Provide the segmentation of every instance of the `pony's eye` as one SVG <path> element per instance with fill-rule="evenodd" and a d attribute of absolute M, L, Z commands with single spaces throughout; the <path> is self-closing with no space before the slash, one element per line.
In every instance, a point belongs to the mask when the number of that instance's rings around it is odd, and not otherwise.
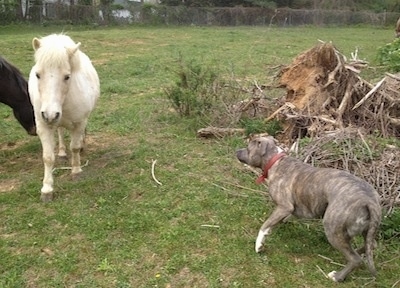
<path fill-rule="evenodd" d="M 64 80 L 69 80 L 70 79 L 70 75 L 66 75 L 64 78 Z"/>
<path fill-rule="evenodd" d="M 41 74 L 37 73 L 36 74 L 37 79 L 40 79 L 40 75 Z"/>

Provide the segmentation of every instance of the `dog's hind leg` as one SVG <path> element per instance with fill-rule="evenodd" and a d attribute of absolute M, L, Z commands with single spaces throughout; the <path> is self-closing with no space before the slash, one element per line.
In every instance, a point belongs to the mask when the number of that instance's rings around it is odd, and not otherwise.
<path fill-rule="evenodd" d="M 346 266 L 341 270 L 339 272 L 333 271 L 328 274 L 329 278 L 336 282 L 340 282 L 344 281 L 347 275 L 362 264 L 362 259 L 359 254 L 355 251 L 351 245 L 351 239 L 349 235 L 329 234 L 327 233 L 328 240 L 332 246 L 339 250 L 345 257 L 347 261 Z"/>
<path fill-rule="evenodd" d="M 292 214 L 294 208 L 293 206 L 289 207 L 277 207 L 268 218 L 261 227 L 258 234 L 255 245 L 255 249 L 256 253 L 257 253 L 261 252 L 264 245 L 265 240 L 266 236 L 270 234 L 273 227 Z"/>

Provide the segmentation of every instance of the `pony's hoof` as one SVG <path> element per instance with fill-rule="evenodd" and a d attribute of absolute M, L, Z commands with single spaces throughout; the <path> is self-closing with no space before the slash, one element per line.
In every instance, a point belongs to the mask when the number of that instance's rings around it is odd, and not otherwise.
<path fill-rule="evenodd" d="M 68 158 L 66 154 L 64 155 L 57 155 L 58 159 L 59 160 L 63 162 L 67 162 L 68 160 Z"/>
<path fill-rule="evenodd" d="M 71 173 L 71 177 L 72 181 L 79 181 L 82 177 L 82 170 L 81 172 L 75 173 Z"/>
<path fill-rule="evenodd" d="M 52 201 L 53 199 L 53 192 L 45 193 L 42 192 L 40 198 L 42 202 L 47 203 Z"/>

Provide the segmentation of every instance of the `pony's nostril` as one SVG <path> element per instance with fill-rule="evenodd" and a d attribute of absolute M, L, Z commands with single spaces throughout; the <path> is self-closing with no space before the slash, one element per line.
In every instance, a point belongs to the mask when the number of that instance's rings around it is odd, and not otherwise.
<path fill-rule="evenodd" d="M 47 121 L 47 118 L 45 112 L 41 112 L 41 115 L 43 119 Z"/>
<path fill-rule="evenodd" d="M 55 120 L 59 119 L 60 115 L 60 112 L 56 112 L 55 116 Z"/>

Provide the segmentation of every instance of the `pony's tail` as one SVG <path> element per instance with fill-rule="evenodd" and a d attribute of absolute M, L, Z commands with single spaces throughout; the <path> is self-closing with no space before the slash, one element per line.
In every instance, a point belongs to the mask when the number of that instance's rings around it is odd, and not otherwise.
<path fill-rule="evenodd" d="M 380 205 L 378 209 L 375 205 L 368 205 L 367 208 L 369 210 L 370 218 L 369 225 L 367 233 L 365 240 L 366 241 L 365 246 L 365 252 L 367 265 L 369 270 L 371 274 L 375 277 L 377 273 L 376 270 L 373 259 L 373 251 L 375 244 L 376 243 L 375 238 L 379 225 L 381 221 L 381 214 Z"/>

